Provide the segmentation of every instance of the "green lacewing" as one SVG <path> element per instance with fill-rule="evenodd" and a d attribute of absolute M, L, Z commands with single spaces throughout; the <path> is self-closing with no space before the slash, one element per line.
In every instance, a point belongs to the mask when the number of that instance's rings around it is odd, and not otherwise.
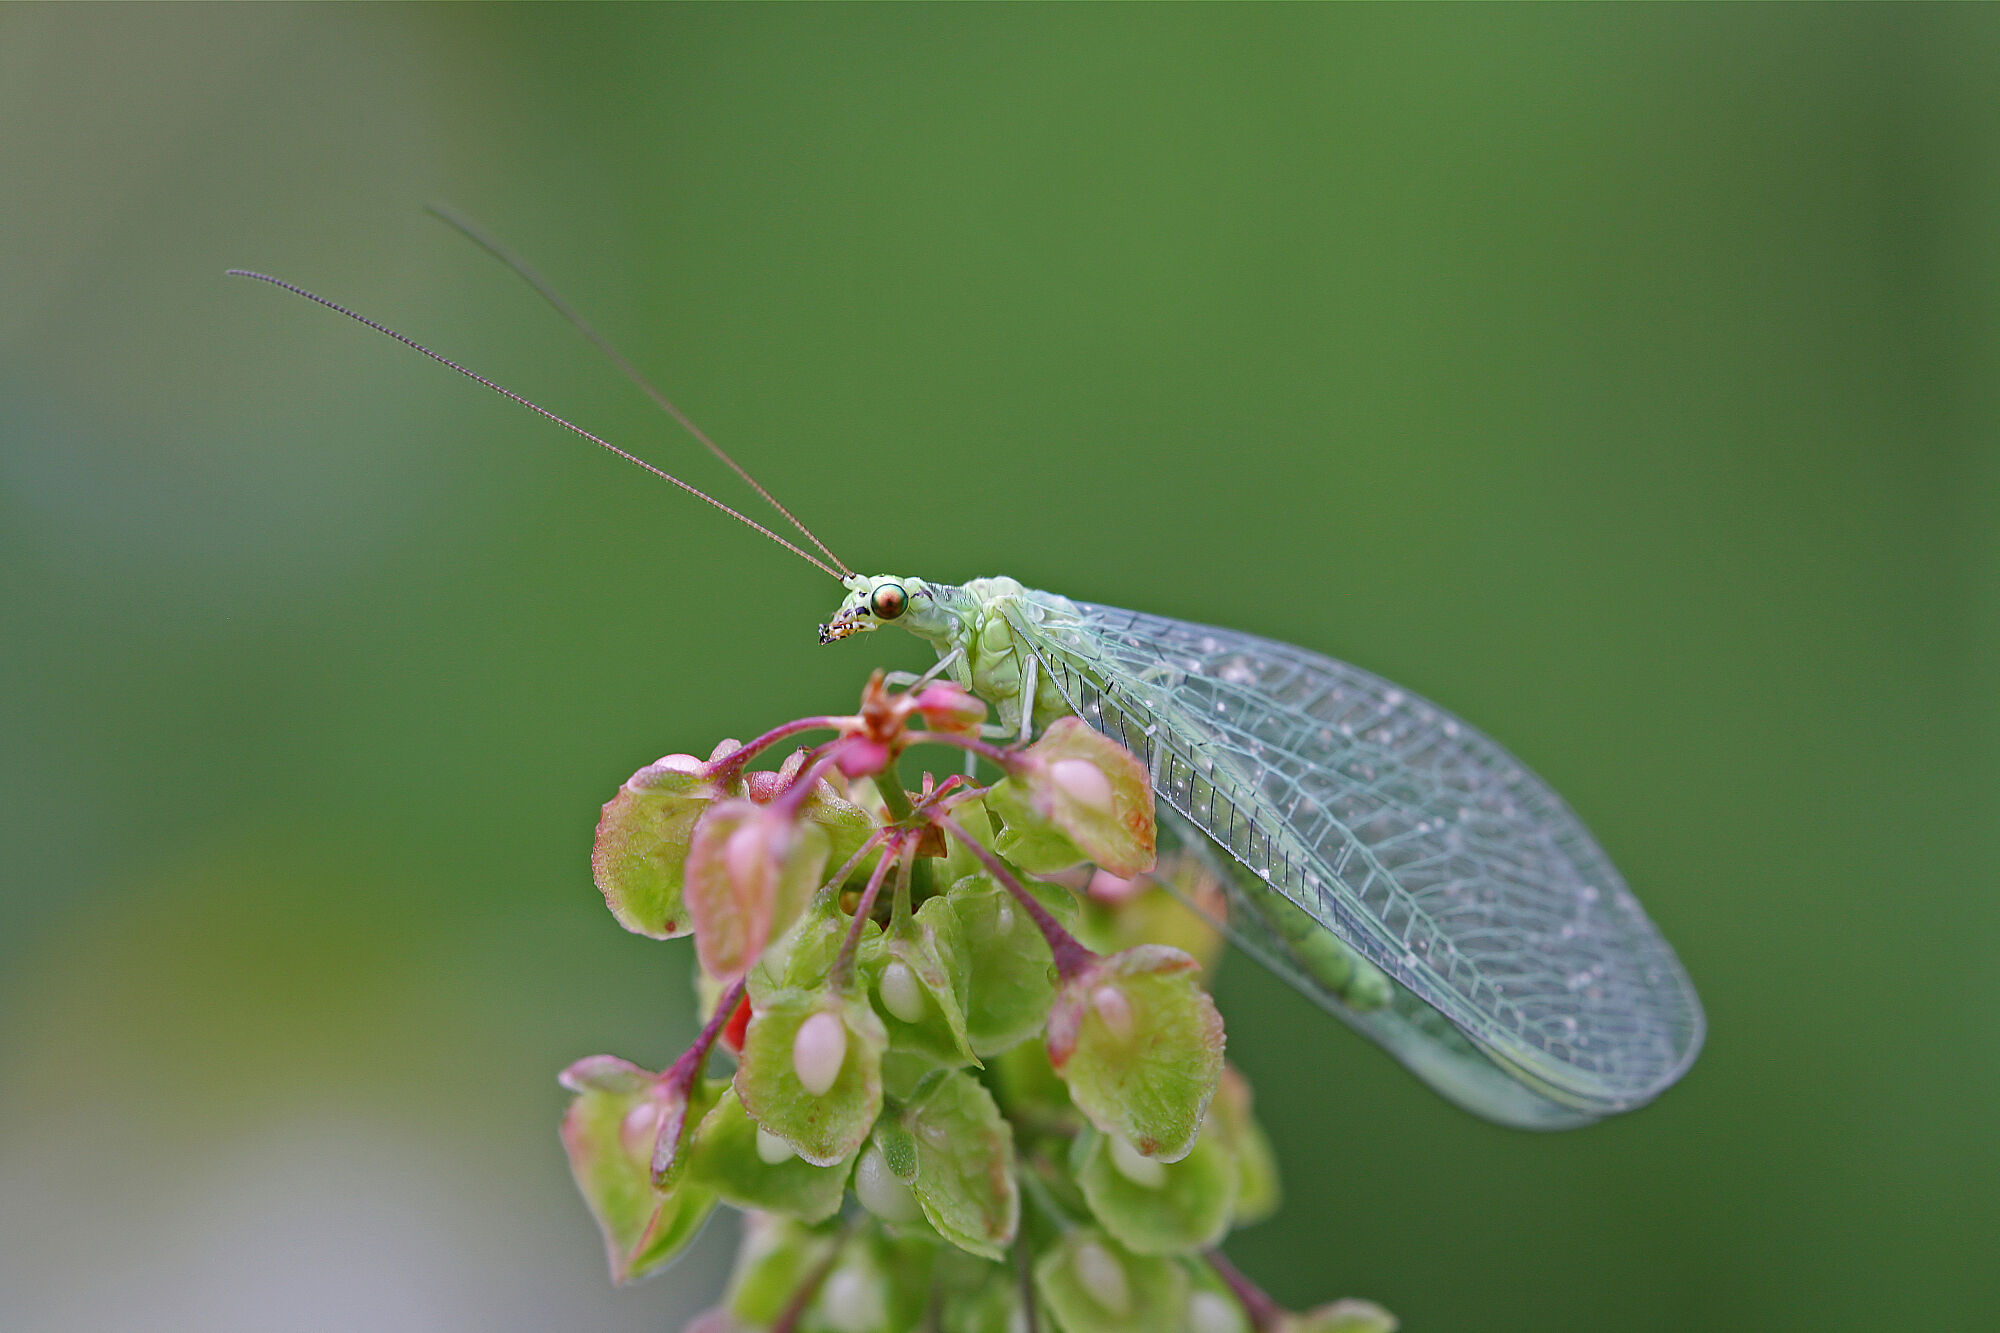
<path fill-rule="evenodd" d="M 1547 784 L 1483 733 L 1431 702 L 1352 665 L 1273 639 L 1085 602 L 993 577 L 952 585 L 910 576 L 856 574 L 658 390 L 524 262 L 465 218 L 433 210 L 513 268 L 682 426 L 727 465 L 817 550 L 817 555 L 691 485 L 381 324 L 273 276 L 232 269 L 330 308 L 391 337 L 711 504 L 843 583 L 847 595 L 819 635 L 824 644 L 897 623 L 934 646 L 942 669 L 996 709 L 1004 726 L 1025 735 L 1073 713 L 1145 761 L 1161 808 L 1162 851 L 1197 858 L 1229 892 L 1224 931 L 1303 994 L 1368 1036 L 1444 1096 L 1485 1119 L 1521 1128 L 1565 1129 L 1643 1105 L 1673 1084 L 1698 1055 L 1706 1024 L 1687 972 L 1582 822 Z"/>

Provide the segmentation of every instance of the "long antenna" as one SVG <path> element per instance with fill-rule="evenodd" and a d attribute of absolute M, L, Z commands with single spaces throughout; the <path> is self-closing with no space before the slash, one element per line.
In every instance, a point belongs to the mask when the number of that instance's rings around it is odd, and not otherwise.
<path fill-rule="evenodd" d="M 839 571 L 776 533 L 666 471 L 580 427 L 404 335 L 336 303 L 278 278 L 250 270 L 230 269 L 226 275 L 255 279 L 282 289 L 348 317 L 473 380 L 617 456 L 669 482 L 760 533 L 836 579 L 844 578 Z"/>
<path fill-rule="evenodd" d="M 571 305 L 547 281 L 521 257 L 473 221 L 446 205 L 430 204 L 427 210 L 493 255 L 527 283 L 678 424 L 734 472 L 846 575 L 853 572 L 799 519 L 701 429 Z"/>

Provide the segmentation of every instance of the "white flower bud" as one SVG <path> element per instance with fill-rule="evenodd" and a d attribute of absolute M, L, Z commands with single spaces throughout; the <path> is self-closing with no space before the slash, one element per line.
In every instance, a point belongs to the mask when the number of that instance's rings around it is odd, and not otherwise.
<path fill-rule="evenodd" d="M 850 1266 L 837 1269 L 826 1279 L 818 1304 L 827 1326 L 836 1333 L 868 1333 L 885 1325 L 887 1320 L 885 1283 L 875 1274 Z"/>
<path fill-rule="evenodd" d="M 894 1174 L 881 1150 L 871 1143 L 863 1152 L 856 1165 L 853 1186 L 858 1200 L 868 1211 L 886 1222 L 904 1224 L 915 1222 L 922 1216 L 921 1208 L 908 1186 Z"/>
<path fill-rule="evenodd" d="M 1103 1246 L 1095 1241 L 1085 1241 L 1075 1250 L 1072 1263 L 1079 1283 L 1092 1300 L 1108 1313 L 1121 1320 L 1129 1315 L 1131 1308 L 1131 1294 L 1128 1277 L 1120 1261 Z"/>
<path fill-rule="evenodd" d="M 846 1027 L 837 1015 L 823 1010 L 809 1016 L 800 1026 L 794 1039 L 793 1064 L 795 1072 L 808 1093 L 815 1097 L 824 1096 L 833 1086 L 845 1061 L 847 1038 Z"/>
<path fill-rule="evenodd" d="M 756 1152 L 759 1159 L 767 1165 L 775 1166 L 784 1163 L 796 1155 L 791 1146 L 783 1139 L 760 1127 L 756 1130 L 755 1143 Z"/>
<path fill-rule="evenodd" d="M 923 991 L 912 969 L 899 959 L 890 962 L 883 970 L 878 989 L 885 1007 L 896 1017 L 904 1022 L 913 1024 L 922 1021 L 927 1011 Z"/>

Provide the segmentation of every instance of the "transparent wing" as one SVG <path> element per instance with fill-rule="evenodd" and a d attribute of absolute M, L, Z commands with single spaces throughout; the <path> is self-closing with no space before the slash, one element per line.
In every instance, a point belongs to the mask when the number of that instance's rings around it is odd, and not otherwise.
<path fill-rule="evenodd" d="M 1580 821 L 1551 789 L 1492 740 L 1440 708 L 1370 673 L 1286 643 L 1033 592 L 1009 616 L 1074 712 L 1147 759 L 1157 796 L 1242 866 L 1238 880 L 1271 888 L 1396 983 L 1391 1001 L 1364 1008 L 1301 955 L 1298 927 L 1243 887 L 1230 928 L 1293 983 L 1383 1042 L 1400 1060 L 1470 1109 L 1508 1123 L 1570 1124 L 1643 1104 L 1678 1079 L 1698 1052 L 1705 1026 L 1698 1000 L 1680 962 Z M 1510 1109 L 1452 1052 L 1429 1007 L 1536 1097 Z"/>

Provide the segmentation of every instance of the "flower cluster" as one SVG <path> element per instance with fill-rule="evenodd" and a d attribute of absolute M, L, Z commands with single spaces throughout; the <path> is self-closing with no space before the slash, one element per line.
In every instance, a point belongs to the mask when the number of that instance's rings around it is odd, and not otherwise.
<path fill-rule="evenodd" d="M 1035 743 L 1002 748 L 983 739 L 984 704 L 945 681 L 892 690 L 878 672 L 854 715 L 800 719 L 745 744 L 725 740 L 707 760 L 673 754 L 635 773 L 604 808 L 593 859 L 596 881 L 621 926 L 658 939 L 692 935 L 706 1022 L 695 1043 L 663 1073 L 603 1054 L 571 1064 L 561 1080 L 575 1095 L 562 1126 L 572 1170 L 605 1238 L 614 1280 L 633 1281 L 662 1269 L 686 1247 L 719 1201 L 749 1214 L 726 1299 L 694 1324 L 703 1333 L 990 1331 L 1284 1333 L 1391 1330 L 1395 1321 L 1373 1304 L 1343 1301 L 1301 1315 L 1281 1310 L 1214 1250 L 1229 1229 L 1266 1217 L 1277 1205 L 1276 1166 L 1242 1078 L 1223 1061 L 1223 1024 L 1201 981 L 1221 945 L 1204 914 L 1219 912 L 1220 890 L 1195 863 L 1156 865 L 1154 807 L 1146 770 L 1132 755 L 1073 718 L 1054 723 Z M 898 759 L 925 743 L 966 753 L 968 773 L 905 788 Z M 789 753 L 776 769 L 749 767 L 815 729 L 833 738 Z M 731 1079 L 707 1073 L 717 1047 L 737 1061 Z"/>

